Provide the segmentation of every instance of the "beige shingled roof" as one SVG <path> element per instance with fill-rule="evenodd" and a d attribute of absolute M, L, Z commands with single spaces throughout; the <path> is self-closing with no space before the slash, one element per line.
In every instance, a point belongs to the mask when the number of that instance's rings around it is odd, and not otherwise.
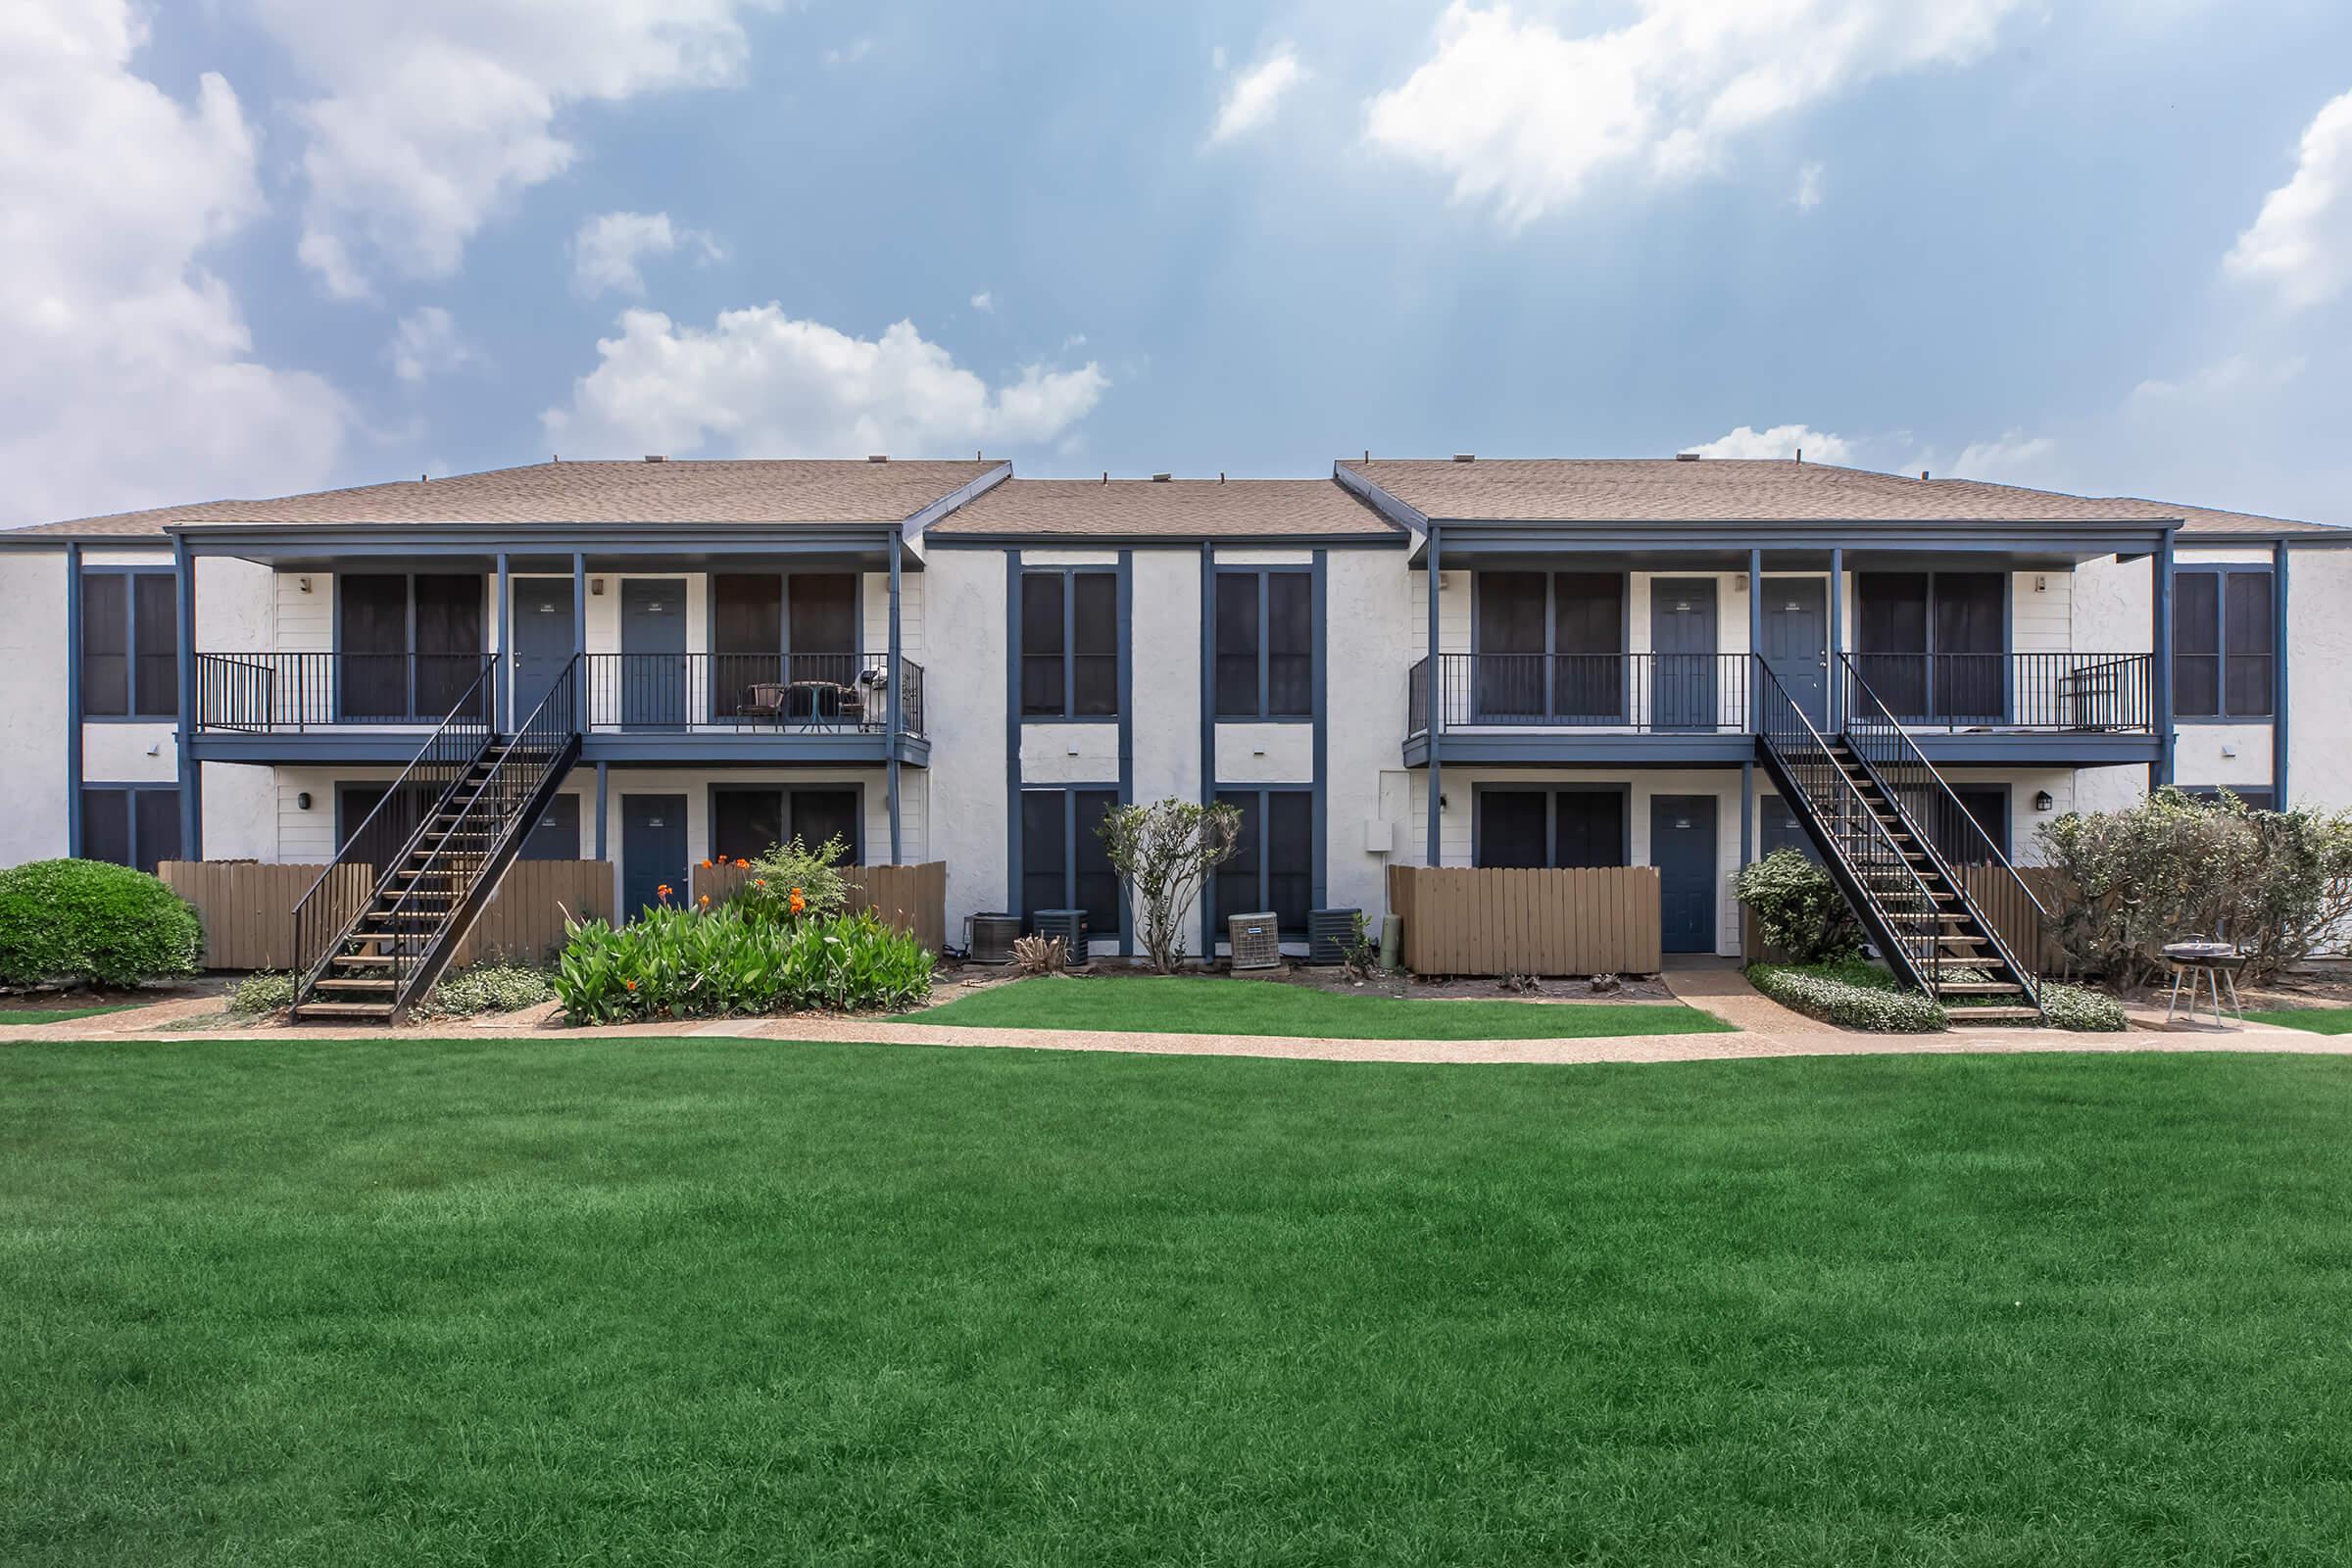
<path fill-rule="evenodd" d="M 1442 519 L 1567 522 L 2060 521 L 2127 520 L 2150 515 L 2141 505 L 1958 481 L 1927 481 L 1834 466 L 1775 460 L 1477 460 L 1469 463 L 1435 460 L 1378 460 L 1341 464 L 1428 516 Z"/>
<path fill-rule="evenodd" d="M 927 530 L 930 537 L 1200 538 L 1229 536 L 1323 537 L 1363 536 L 1401 538 L 1403 533 L 1331 479 L 1013 479 L 1003 482 Z"/>
<path fill-rule="evenodd" d="M 655 523 L 834 523 L 901 521 L 1004 464 L 998 462 L 791 460 L 675 460 L 662 462 L 560 462 L 419 481 L 406 481 L 266 500 L 221 501 L 45 524 L 16 532 L 89 537 L 152 537 L 176 524 L 651 522 Z"/>
<path fill-rule="evenodd" d="M 2182 539 L 2236 535 L 2324 535 L 2344 533 L 2343 527 L 2337 525 L 2126 498 L 2117 498 L 2151 508 L 2160 514 L 2183 518 Z"/>

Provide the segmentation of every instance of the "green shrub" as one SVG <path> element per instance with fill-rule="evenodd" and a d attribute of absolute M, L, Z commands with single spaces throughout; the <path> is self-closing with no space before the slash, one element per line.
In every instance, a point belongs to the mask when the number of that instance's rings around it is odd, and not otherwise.
<path fill-rule="evenodd" d="M 2129 1029 L 2129 1020 L 2120 1002 L 2106 994 L 2082 987 L 2046 981 L 2041 987 L 2040 998 L 2049 1025 L 2064 1030 L 2106 1033 L 2123 1032 Z"/>
<path fill-rule="evenodd" d="M 554 980 L 555 992 L 573 1025 L 692 1016 L 751 1015 L 817 1009 L 844 1011 L 904 1010 L 928 997 L 934 956 L 867 911 L 830 918 L 776 919 L 738 904 L 704 911 L 659 908 L 618 929 L 599 920 L 572 926 Z"/>
<path fill-rule="evenodd" d="M 94 860 L 55 859 L 25 863 L 0 872 L 0 984 L 71 983 L 123 986 L 197 973 L 205 941 L 197 912 L 158 878 L 130 868 Z"/>
<path fill-rule="evenodd" d="M 1793 849 L 1783 848 L 1741 869 L 1736 884 L 1737 897 L 1755 915 L 1762 938 L 1796 964 L 1812 964 L 1848 956 L 1860 951 L 1861 937 L 1844 897 L 1828 873 Z"/>
<path fill-rule="evenodd" d="M 542 969 L 518 963 L 500 961 L 475 964 L 447 974 L 430 993 L 427 1011 L 455 1015 L 510 1012 L 543 1004 L 556 996 L 550 973 Z"/>
<path fill-rule="evenodd" d="M 231 994 L 228 1005 L 231 1012 L 248 1016 L 266 1014 L 289 1007 L 293 1001 L 295 977 L 289 972 L 256 971 L 240 980 Z"/>
<path fill-rule="evenodd" d="M 1801 1013 L 1843 1028 L 1876 1033 L 1930 1033 L 1946 1031 L 1950 1022 L 1946 1010 L 1931 998 L 1907 988 L 1883 969 L 1855 958 L 1812 965 L 1754 964 L 1745 971 L 1749 981 L 1763 995 Z"/>
<path fill-rule="evenodd" d="M 846 907 L 850 891 L 839 867 L 849 855 L 849 846 L 837 836 L 810 850 L 797 837 L 785 844 L 774 846 L 753 859 L 749 880 L 733 902 L 769 920 L 827 919 L 840 915 Z M 797 894 L 800 907 L 793 906 Z"/>

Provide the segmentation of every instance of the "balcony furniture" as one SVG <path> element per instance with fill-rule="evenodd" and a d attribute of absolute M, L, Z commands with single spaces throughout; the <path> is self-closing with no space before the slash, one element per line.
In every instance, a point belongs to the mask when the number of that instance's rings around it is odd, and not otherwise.
<path fill-rule="evenodd" d="M 2188 980 L 2188 1020 L 2195 1022 L 2199 989 L 2202 985 L 2211 1000 L 2216 1026 L 2223 1025 L 2222 993 L 2226 984 L 2230 1007 L 2242 1024 L 2244 1016 L 2235 986 L 2235 976 L 2245 965 L 2249 956 L 2231 943 L 2193 937 L 2166 945 L 2162 953 L 2173 970 L 2173 983 L 2167 1020 L 2172 1022 L 2179 1008 L 2182 979 Z"/>

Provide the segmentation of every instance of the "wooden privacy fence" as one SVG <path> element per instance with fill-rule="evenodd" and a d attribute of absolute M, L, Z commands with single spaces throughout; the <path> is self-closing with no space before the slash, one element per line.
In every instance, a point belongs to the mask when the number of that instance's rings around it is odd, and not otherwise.
<path fill-rule="evenodd" d="M 220 969 L 287 969 L 297 961 L 292 939 L 291 911 L 326 868 L 319 864 L 167 861 L 158 866 L 158 876 L 198 909 L 206 934 L 205 967 Z M 593 860 L 519 860 L 512 864 L 452 961 L 461 965 L 496 956 L 537 962 L 562 944 L 566 909 L 580 920 L 612 913 L 612 864 Z M 374 868 L 362 863 L 337 867 L 346 908 L 355 906 L 374 883 Z"/>
<path fill-rule="evenodd" d="M 2062 974 L 2067 964 L 2057 939 L 2056 917 L 2068 893 L 2057 873 L 2048 867 L 2017 867 L 2019 873 L 2053 915 L 2047 922 L 1999 866 L 1980 865 L 1958 868 L 1969 896 L 2014 954 L 2043 976 Z M 1765 943 L 1752 910 L 1741 907 L 1742 954 L 1748 961 L 1785 962 L 1788 956 Z"/>
<path fill-rule="evenodd" d="M 1388 906 L 1403 922 L 1403 962 L 1414 973 L 1436 975 L 1655 973 L 1661 960 L 1660 880 L 1654 866 L 1544 869 L 1438 868 L 1392 866 L 1388 873 Z"/>
<path fill-rule="evenodd" d="M 935 955 L 944 949 L 946 934 L 945 905 L 946 869 L 944 860 L 910 865 L 843 866 L 840 871 L 849 889 L 848 910 L 871 909 L 894 928 L 907 934 Z M 714 907 L 735 896 L 753 878 L 752 870 L 729 863 L 693 867 L 689 880 L 691 900 L 709 895 Z"/>

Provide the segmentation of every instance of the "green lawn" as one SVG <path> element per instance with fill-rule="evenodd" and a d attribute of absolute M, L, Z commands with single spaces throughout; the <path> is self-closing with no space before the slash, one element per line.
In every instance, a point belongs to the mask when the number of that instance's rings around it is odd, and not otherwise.
<path fill-rule="evenodd" d="M 8 1007 L 0 1009 L 0 1027 L 44 1024 L 127 1010 L 138 1004 L 109 1004 L 56 1008 Z"/>
<path fill-rule="evenodd" d="M 1435 1067 L 714 1041 L 429 1042 L 0 1045 L 0 1562 L 45 1564 L 1418 1564 L 1422 1563 L 1976 1564 L 2339 1563 L 2352 1531 L 2352 1260 L 2351 1061 L 2230 1055 L 1851 1057 L 1632 1067 Z"/>
<path fill-rule="evenodd" d="M 2352 1034 L 2352 1007 L 2313 1007 L 2303 1008 L 2248 1011 L 2245 1016 L 2251 1020 L 2325 1035 Z"/>
<path fill-rule="evenodd" d="M 1442 1041 L 1572 1038 L 1734 1031 L 1733 1026 L 1681 1004 L 1540 1004 L 1505 1001 L 1404 999 L 1327 992 L 1279 982 L 1153 976 L 1037 978 L 994 986 L 912 1016 L 919 1022 L 969 1026 L 1271 1036 L 1322 1039 L 1421 1039 Z"/>

